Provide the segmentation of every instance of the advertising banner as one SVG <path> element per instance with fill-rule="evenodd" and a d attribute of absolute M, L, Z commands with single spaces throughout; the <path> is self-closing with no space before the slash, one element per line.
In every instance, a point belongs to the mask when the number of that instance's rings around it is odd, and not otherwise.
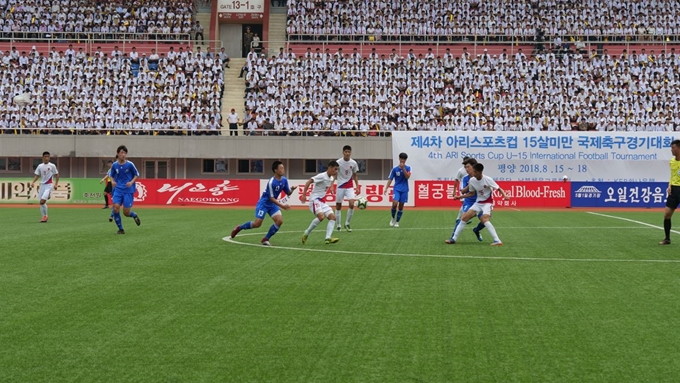
<path fill-rule="evenodd" d="M 265 9 L 264 0 L 218 0 L 218 17 L 221 22 L 246 22 L 252 20 L 259 20 L 263 18 Z"/>
<path fill-rule="evenodd" d="M 254 206 L 259 198 L 260 192 L 260 180 L 240 180 L 152 179 L 139 179 L 136 183 L 135 204 L 144 205 L 183 205 Z M 99 179 L 60 179 L 56 190 L 52 191 L 49 203 L 78 204 L 104 204 L 104 189 L 105 185 L 99 184 Z M 31 178 L 11 179 L 0 179 L 0 203 L 37 203 L 39 186 L 30 190 Z"/>
<path fill-rule="evenodd" d="M 137 190 L 135 194 L 135 204 L 146 205 L 186 205 L 245 206 L 256 205 L 260 194 L 260 180 L 225 180 L 217 179 L 213 180 L 199 179 L 142 179 L 137 181 Z"/>
<path fill-rule="evenodd" d="M 376 181 L 364 180 L 360 180 L 360 191 L 359 195 L 364 196 L 368 202 L 368 206 L 391 206 L 392 186 L 390 186 L 390 190 L 387 196 L 382 195 L 385 191 L 384 187 L 387 181 L 383 180 Z M 289 199 L 287 203 L 292 206 L 308 206 L 308 203 L 302 203 L 299 198 L 304 188 L 307 179 L 301 180 L 289 180 L 290 187 L 298 185 L 299 189 L 295 191 L 294 195 Z M 409 193 L 409 198 L 405 206 L 415 206 L 413 185 L 411 182 Z M 335 191 L 327 195 L 326 202 L 330 205 L 336 204 L 335 195 Z M 269 179 L 260 180 L 260 189 L 263 191 Z M 313 188 L 313 184 L 308 191 L 308 196 Z M 337 185 L 334 184 L 334 190 Z"/>
<path fill-rule="evenodd" d="M 665 206 L 668 182 L 655 182 L 637 183 L 615 182 L 572 182 L 571 207 L 609 207 L 624 208 L 629 207 L 662 208 Z"/>
<path fill-rule="evenodd" d="M 540 132 L 432 131 L 410 131 L 392 133 L 393 156 L 396 163 L 400 151 L 408 154 L 408 164 L 413 167 L 413 180 L 453 180 L 457 171 L 461 166 L 463 157 L 474 157 L 486 167 L 484 173 L 499 181 L 505 180 L 520 181 L 560 181 L 565 174 L 572 181 L 613 182 L 651 182 L 668 180 L 667 161 L 671 158 L 670 144 L 678 135 L 671 132 Z"/>
<path fill-rule="evenodd" d="M 494 204 L 498 207 L 525 208 L 564 208 L 570 206 L 571 192 L 571 186 L 569 182 L 533 182 L 511 181 L 498 181 L 499 186 L 511 197 L 508 201 L 504 200 L 499 192 L 494 193 Z M 461 202 L 453 199 L 454 181 L 415 181 L 415 207 L 445 207 L 449 206 L 461 207 Z"/>
<path fill-rule="evenodd" d="M 73 179 L 63 178 L 59 180 L 57 189 L 52 191 L 49 203 L 70 204 L 104 204 L 104 185 L 99 184 L 99 179 Z M 0 204 L 17 203 L 21 204 L 26 203 L 38 203 L 39 182 L 34 188 L 30 188 L 32 178 L 0 178 Z"/>

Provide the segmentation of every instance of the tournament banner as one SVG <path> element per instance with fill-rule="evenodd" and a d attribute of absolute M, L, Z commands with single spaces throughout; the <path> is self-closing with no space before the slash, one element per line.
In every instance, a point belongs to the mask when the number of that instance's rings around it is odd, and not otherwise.
<path fill-rule="evenodd" d="M 571 192 L 571 183 L 562 181 L 556 182 L 534 182 L 512 181 L 499 181 L 499 185 L 511 198 L 507 202 L 498 191 L 494 193 L 494 207 L 522 208 L 565 208 L 570 206 Z M 415 207 L 460 207 L 462 202 L 453 199 L 454 181 L 415 181 Z"/>
<path fill-rule="evenodd" d="M 177 206 L 192 205 L 197 206 L 201 205 L 208 206 L 255 206 L 260 196 L 260 180 L 194 179 L 139 179 L 136 183 L 135 204 L 144 205 L 168 205 Z"/>
<path fill-rule="evenodd" d="M 391 185 L 387 196 L 383 195 L 387 180 L 372 181 L 359 179 L 360 191 L 359 195 L 364 196 L 368 202 L 368 209 L 372 206 L 380 206 L 387 207 L 392 205 L 392 194 L 393 185 Z M 302 180 L 288 180 L 290 187 L 298 185 L 298 188 L 288 200 L 287 203 L 291 206 L 308 206 L 308 202 L 303 204 L 300 200 L 300 196 L 308 179 Z M 333 184 L 333 193 L 328 193 L 326 197 L 326 203 L 333 207 L 336 202 L 335 193 L 337 185 Z M 413 183 L 410 182 L 408 202 L 404 206 L 415 206 L 414 195 L 414 190 Z M 269 179 L 264 179 L 260 181 L 260 190 L 264 190 Z M 308 190 L 308 198 L 313 188 L 313 183 Z M 285 193 L 281 193 L 280 199 L 285 197 Z"/>
<path fill-rule="evenodd" d="M 66 204 L 104 204 L 104 189 L 105 185 L 99 183 L 99 179 L 83 179 L 61 178 L 57 185 L 57 189 L 52 191 L 49 203 Z M 34 188 L 30 188 L 32 177 L 22 178 L 0 178 L 0 204 L 15 204 L 38 203 L 39 181 Z"/>
<path fill-rule="evenodd" d="M 572 207 L 603 207 L 626 208 L 630 207 L 647 208 L 664 208 L 666 200 L 666 191 L 668 186 L 668 182 L 650 182 L 638 183 L 616 182 L 573 182 L 572 185 L 571 201 Z"/>
<path fill-rule="evenodd" d="M 409 155 L 407 163 L 413 167 L 412 180 L 453 180 L 462 162 L 463 157 L 472 157 L 485 166 L 484 173 L 499 181 L 507 180 L 518 181 L 561 181 L 565 175 L 571 181 L 614 182 L 663 182 L 668 180 L 668 162 L 671 157 L 670 143 L 680 135 L 670 132 L 572 132 L 442 131 L 405 131 L 392 133 L 393 158 L 397 164 L 399 153 L 404 152 Z"/>

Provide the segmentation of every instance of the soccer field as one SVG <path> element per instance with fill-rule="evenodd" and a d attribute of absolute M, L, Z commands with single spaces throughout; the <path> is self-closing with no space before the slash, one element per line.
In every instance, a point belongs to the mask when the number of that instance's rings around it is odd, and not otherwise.
<path fill-rule="evenodd" d="M 663 236 L 661 211 L 640 212 L 532 211 L 496 210 L 493 221 L 505 246 L 492 248 L 487 230 L 482 244 L 476 240 L 469 225 L 455 246 L 442 243 L 450 236 L 456 211 L 405 210 L 400 229 L 389 227 L 389 210 L 367 210 L 354 213 L 352 233 L 340 232 L 338 244 L 324 245 L 325 221 L 313 232 L 305 246 L 299 239 L 313 217 L 307 209 L 284 212 L 284 225 L 271 242 L 275 247 L 263 247 L 258 243 L 271 224 L 269 217 L 261 228 L 242 232 L 231 242 L 223 240 L 235 225 L 252 218 L 252 209 L 135 209 L 143 223 L 138 228 L 130 218 L 123 219 L 127 235 L 117 235 L 106 210 L 51 206 L 49 222 L 41 225 L 38 207 L 0 209 L 3 239 L 0 246 L 0 381 L 17 382 L 113 381 L 118 382 L 610 382 L 676 382 L 680 365 L 679 237 L 672 233 L 673 246 L 657 246 Z"/>

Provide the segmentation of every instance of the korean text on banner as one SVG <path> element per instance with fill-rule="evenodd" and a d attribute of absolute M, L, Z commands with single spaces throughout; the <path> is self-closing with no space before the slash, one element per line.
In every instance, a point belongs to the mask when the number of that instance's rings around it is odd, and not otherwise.
<path fill-rule="evenodd" d="M 468 156 L 473 157 L 485 165 L 485 173 L 498 181 L 506 180 L 521 181 L 559 181 L 565 175 L 572 181 L 613 182 L 643 182 L 668 181 L 667 163 L 671 156 L 670 143 L 677 137 L 671 132 L 530 132 L 441 131 L 433 132 L 414 131 L 410 132 L 396 132 L 392 133 L 393 157 L 396 162 L 399 152 L 406 152 L 409 156 L 408 163 L 418 170 L 413 176 L 415 180 L 453 180 L 457 171 L 462 165 L 462 158 Z"/>
<path fill-rule="evenodd" d="M 500 181 L 499 185 L 511 198 L 507 201 L 503 199 L 500 193 L 494 193 L 494 206 L 499 207 L 524 208 L 563 208 L 570 207 L 571 187 L 569 182 L 534 182 L 512 181 Z M 453 181 L 415 181 L 415 207 L 461 207 L 461 202 L 453 199 Z"/>
<path fill-rule="evenodd" d="M 382 195 L 385 191 L 384 187 L 387 181 L 364 180 L 360 180 L 360 191 L 358 195 L 366 197 L 369 203 L 369 208 L 372 206 L 391 206 L 392 194 L 392 186 L 387 196 Z M 292 206 L 307 206 L 307 203 L 302 203 L 299 198 L 300 194 L 304 189 L 304 186 L 307 180 L 297 180 L 289 180 L 290 187 L 298 185 L 298 190 L 295 191 L 293 197 L 289 199 L 287 203 Z M 405 206 L 415 206 L 414 195 L 414 187 L 411 183 L 409 193 L 409 199 Z M 335 198 L 336 194 L 335 192 L 329 193 L 326 198 L 326 202 L 333 207 L 336 202 Z M 263 191 L 268 180 L 260 180 L 260 187 Z M 308 197 L 312 190 L 313 184 L 308 191 Z"/>
<path fill-rule="evenodd" d="M 668 186 L 668 182 L 654 182 L 636 183 L 614 182 L 574 182 L 572 185 L 572 193 L 571 202 L 573 207 L 615 207 L 619 208 L 623 207 L 664 208 L 666 200 L 666 191 Z"/>
<path fill-rule="evenodd" d="M 63 178 L 59 180 L 57 189 L 52 191 L 49 203 L 54 204 L 104 204 L 104 186 L 99 184 L 98 179 L 75 179 Z M 39 203 L 38 195 L 39 189 L 38 185 L 31 189 L 31 178 L 25 178 L 17 179 L 13 178 L 0 179 L 0 204 L 5 204 L 14 203 L 18 204 L 31 203 Z"/>
<path fill-rule="evenodd" d="M 142 179 L 137 181 L 137 189 L 135 195 L 135 204 L 148 205 L 207 205 L 226 206 L 230 205 L 237 206 L 254 206 L 259 198 L 259 180 L 185 179 Z"/>

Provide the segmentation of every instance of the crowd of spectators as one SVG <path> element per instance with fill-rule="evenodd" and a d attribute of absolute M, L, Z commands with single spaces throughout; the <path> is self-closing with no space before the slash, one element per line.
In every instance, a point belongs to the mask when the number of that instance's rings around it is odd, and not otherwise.
<path fill-rule="evenodd" d="M 666 0 L 639 1 L 631 0 L 612 0 L 594 1 L 555 0 L 541 1 L 468 0 L 462 1 L 438 0 L 410 1 L 354 0 L 324 1 L 320 0 L 289 0 L 287 33 L 290 39 L 392 40 L 451 40 L 472 39 L 486 36 L 502 41 L 529 40 L 534 38 L 538 28 L 544 30 L 548 36 L 579 37 L 585 40 L 606 40 L 613 41 L 631 39 L 653 40 L 668 37 L 675 40 L 675 36 L 680 35 L 680 21 L 677 16 L 680 11 L 680 0 Z"/>
<path fill-rule="evenodd" d="M 223 77 L 224 55 L 201 51 L 200 46 L 195 53 L 179 48 L 176 52 L 172 46 L 166 54 L 152 51 L 150 55 L 140 54 L 133 48 L 129 54 L 122 54 L 117 46 L 110 52 L 103 52 L 100 47 L 92 54 L 70 48 L 65 51 L 38 52 L 35 48 L 29 52 L 19 52 L 16 48 L 0 54 L 0 131 L 6 133 L 79 134 L 151 134 L 172 135 L 219 134 L 221 123 L 221 98 L 224 87 Z M 22 107 L 13 101 L 14 97 L 25 92 L 32 93 L 32 104 Z"/>
<path fill-rule="evenodd" d="M 634 51 L 611 57 L 605 49 L 600 56 L 593 52 L 545 52 L 530 59 L 521 49 L 513 54 L 490 55 L 485 53 L 474 56 L 466 52 L 456 57 L 448 51 L 439 58 L 432 54 L 399 56 L 395 51 L 388 55 L 371 54 L 364 58 L 354 48 L 353 52 L 309 50 L 300 56 L 282 50 L 268 59 L 254 52 L 249 53 L 244 71 L 248 90 L 246 94 L 246 116 L 256 119 L 257 124 L 247 125 L 246 131 L 254 134 L 331 135 L 385 135 L 394 130 L 538 130 L 561 131 L 584 130 L 615 131 L 680 131 L 680 55 L 675 50 L 656 52 Z M 263 130 L 260 121 L 269 123 L 269 131 Z"/>
<path fill-rule="evenodd" d="M 192 33 L 202 32 L 202 26 L 193 19 L 194 4 L 192 0 L 116 0 L 112 1 L 86 0 L 0 0 L 0 37 L 7 38 L 42 39 L 46 38 L 61 39 L 72 39 L 121 40 L 123 34 L 129 34 L 129 39 L 155 39 L 188 40 Z"/>

